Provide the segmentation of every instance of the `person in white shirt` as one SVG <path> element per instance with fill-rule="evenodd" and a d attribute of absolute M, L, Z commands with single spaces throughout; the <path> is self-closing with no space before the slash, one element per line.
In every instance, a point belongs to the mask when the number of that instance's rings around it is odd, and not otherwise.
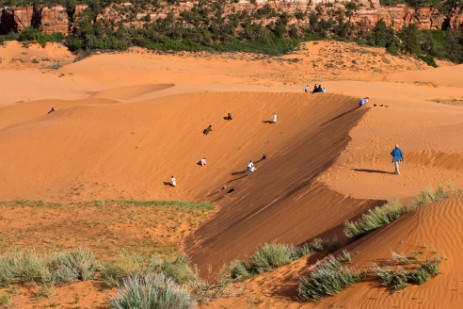
<path fill-rule="evenodd" d="M 200 165 L 203 166 L 207 164 L 206 158 L 205 157 L 200 160 Z"/>
<path fill-rule="evenodd" d="M 247 166 L 247 169 L 249 173 L 252 173 L 256 171 L 256 169 L 253 162 L 251 160 Z"/>
<path fill-rule="evenodd" d="M 306 94 L 309 90 L 309 88 L 308 83 L 304 88 L 304 92 L 306 92 Z"/>
<path fill-rule="evenodd" d="M 171 183 L 173 187 L 176 187 L 176 179 L 173 175 L 171 178 Z"/>
<path fill-rule="evenodd" d="M 275 113 L 274 112 L 272 122 L 275 123 L 277 123 L 277 114 Z"/>

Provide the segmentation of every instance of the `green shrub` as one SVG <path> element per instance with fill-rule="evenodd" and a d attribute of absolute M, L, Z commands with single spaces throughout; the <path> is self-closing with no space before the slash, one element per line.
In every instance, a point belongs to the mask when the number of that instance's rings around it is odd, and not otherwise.
<path fill-rule="evenodd" d="M 130 277 L 139 276 L 144 276 L 147 272 L 144 258 L 137 254 L 131 254 L 125 251 L 119 255 L 115 261 L 107 262 L 104 263 L 101 270 L 101 278 L 105 284 L 111 287 L 117 286 L 121 282 L 126 278 Z"/>
<path fill-rule="evenodd" d="M 343 266 L 341 261 L 330 254 L 327 260 L 322 262 L 310 273 L 309 277 L 301 277 L 298 289 L 298 294 L 300 299 L 306 301 L 315 301 L 327 296 L 336 295 L 345 288 L 352 285 L 361 279 L 362 277 L 351 270 Z"/>
<path fill-rule="evenodd" d="M 95 273 L 98 267 L 98 263 L 92 252 L 86 249 L 78 248 L 72 252 L 59 254 L 55 256 L 50 260 L 49 265 L 54 284 L 60 284 L 93 279 Z"/>
<path fill-rule="evenodd" d="M 111 306 L 116 309 L 139 308 L 187 309 L 193 307 L 193 303 L 190 295 L 186 289 L 175 284 L 173 280 L 161 274 L 156 274 L 156 275 L 140 277 L 138 276 L 130 278 L 124 280 L 123 286 L 119 290 L 119 295 L 111 297 Z"/>
<path fill-rule="evenodd" d="M 240 260 L 234 260 L 230 265 L 230 278 L 240 280 L 245 279 L 250 277 L 254 274 L 252 272 L 244 262 Z"/>
<path fill-rule="evenodd" d="M 435 191 L 432 189 L 426 189 L 420 192 L 420 194 L 416 199 L 416 201 L 412 204 L 411 208 L 414 209 L 427 205 L 436 201 L 442 200 L 448 198 L 452 193 L 453 195 L 455 191 L 450 188 L 448 192 L 443 186 L 439 186 Z"/>
<path fill-rule="evenodd" d="M 375 270 L 376 277 L 379 279 L 382 285 L 391 289 L 392 290 L 396 291 L 400 290 L 404 288 L 408 285 L 408 278 L 407 274 L 402 267 L 397 267 L 397 269 L 394 269 L 377 267 Z"/>
<path fill-rule="evenodd" d="M 250 261 L 254 272 L 260 273 L 272 270 L 273 269 L 290 263 L 297 257 L 297 253 L 294 247 L 285 244 L 269 243 L 265 243 L 250 259 Z"/>
<path fill-rule="evenodd" d="M 344 232 L 345 235 L 350 238 L 356 238 L 364 235 L 368 233 L 392 222 L 407 212 L 406 208 L 398 201 L 390 201 L 382 206 L 371 209 L 365 214 L 363 214 L 361 218 L 355 222 L 351 222 L 349 221 L 345 223 Z"/>
<path fill-rule="evenodd" d="M 0 306 L 4 306 L 8 305 L 9 301 L 10 301 L 10 297 L 9 294 L 5 293 L 4 293 L 0 295 Z"/>
<path fill-rule="evenodd" d="M 22 283 L 29 282 L 43 283 L 50 282 L 52 278 L 51 274 L 48 267 L 46 259 L 35 252 L 35 250 L 23 251 L 15 247 L 5 258 L 10 260 L 12 268 L 13 282 L 18 282 Z"/>
<path fill-rule="evenodd" d="M 409 282 L 415 284 L 420 285 L 424 283 L 428 280 L 429 280 L 430 276 L 429 272 L 425 269 L 422 267 L 420 267 L 409 273 L 408 278 Z"/>
<path fill-rule="evenodd" d="M 183 284 L 194 281 L 197 278 L 196 275 L 191 267 L 191 259 L 187 255 L 183 254 L 178 256 L 174 258 L 167 258 L 161 259 L 156 255 L 152 257 L 148 269 L 148 273 L 162 273 L 166 276 L 173 279 L 177 283 Z"/>

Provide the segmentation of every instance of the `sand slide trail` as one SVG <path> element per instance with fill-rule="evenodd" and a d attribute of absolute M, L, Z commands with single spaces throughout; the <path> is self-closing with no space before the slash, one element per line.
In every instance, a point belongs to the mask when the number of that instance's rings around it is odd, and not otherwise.
<path fill-rule="evenodd" d="M 300 127 L 298 134 L 278 145 L 277 149 L 265 160 L 257 164 L 257 172 L 247 176 L 243 165 L 233 174 L 223 191 L 216 192 L 212 197 L 219 200 L 224 207 L 215 217 L 196 232 L 187 244 L 188 252 L 204 272 L 210 264 L 214 270 L 236 258 L 246 258 L 265 242 L 276 241 L 286 243 L 300 244 L 320 235 L 330 238 L 338 234 L 344 221 L 377 204 L 377 201 L 356 200 L 337 193 L 314 181 L 315 178 L 333 163 L 349 141 L 348 133 L 364 114 L 367 110 L 357 108 L 357 103 L 355 99 L 333 95 L 312 96 L 317 99 L 311 102 L 309 113 L 305 114 L 304 127 Z"/>

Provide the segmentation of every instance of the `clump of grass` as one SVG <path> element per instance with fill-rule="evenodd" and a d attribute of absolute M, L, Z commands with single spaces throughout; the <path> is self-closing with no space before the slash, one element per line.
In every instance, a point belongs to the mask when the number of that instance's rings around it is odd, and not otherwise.
<path fill-rule="evenodd" d="M 101 278 L 106 285 L 112 287 L 116 286 L 127 278 L 137 276 L 142 277 L 151 274 L 157 274 L 161 273 L 178 283 L 182 284 L 191 282 L 197 279 L 197 277 L 191 266 L 191 259 L 186 255 L 182 255 L 172 258 L 166 257 L 162 259 L 157 255 L 154 255 L 149 258 L 145 258 L 141 255 L 124 252 L 114 261 L 104 263 L 101 272 Z"/>
<path fill-rule="evenodd" d="M 4 306 L 8 305 L 8 304 L 10 301 L 10 295 L 6 293 L 4 293 L 0 295 L 0 306 Z"/>
<path fill-rule="evenodd" d="M 119 288 L 119 292 L 117 296 L 111 296 L 111 306 L 116 309 L 135 308 L 166 308 L 185 309 L 193 307 L 193 302 L 189 293 L 186 289 L 178 285 L 171 279 L 162 274 L 142 276 L 137 276 L 125 279 L 121 288 Z"/>
<path fill-rule="evenodd" d="M 89 250 L 81 248 L 77 248 L 73 251 L 68 253 L 63 253 L 55 255 L 49 262 L 49 267 L 51 271 L 54 284 L 62 284 L 80 281 L 89 280 L 93 278 L 97 269 L 98 269 L 99 263 L 96 259 L 93 253 Z"/>
<path fill-rule="evenodd" d="M 447 198 L 451 195 L 456 195 L 459 193 L 458 192 L 449 188 L 449 190 L 446 190 L 446 188 L 442 186 L 440 186 L 435 190 L 429 188 L 422 191 L 421 192 L 416 199 L 416 201 L 411 205 L 411 209 L 415 209 L 427 205 L 436 201 L 442 200 Z"/>
<path fill-rule="evenodd" d="M 230 265 L 230 278 L 240 280 L 245 279 L 250 277 L 253 275 L 252 270 L 250 270 L 248 266 L 243 261 L 239 260 L 234 260 Z"/>
<path fill-rule="evenodd" d="M 112 287 L 116 286 L 120 283 L 125 279 L 130 277 L 139 276 L 144 276 L 147 272 L 145 263 L 145 259 L 141 255 L 130 253 L 123 251 L 116 259 L 115 261 L 103 263 L 101 271 L 101 278 L 107 286 Z"/>
<path fill-rule="evenodd" d="M 308 301 L 315 301 L 327 296 L 336 295 L 345 288 L 352 285 L 362 279 L 362 275 L 354 272 L 350 269 L 342 265 L 344 260 L 351 260 L 350 255 L 345 251 L 342 256 L 338 258 L 331 255 L 324 261 L 319 264 L 310 274 L 309 277 L 301 277 L 300 280 L 298 290 L 298 294 L 301 300 Z"/>
<path fill-rule="evenodd" d="M 250 258 L 250 262 L 252 266 L 253 272 L 260 273 L 272 270 L 273 269 L 290 263 L 297 257 L 297 253 L 294 247 L 284 244 L 270 243 L 266 243 Z"/>
<path fill-rule="evenodd" d="M 187 255 L 183 254 L 173 258 L 168 258 L 160 259 L 159 256 L 152 256 L 148 271 L 151 273 L 162 273 L 168 277 L 173 279 L 177 283 L 183 284 L 187 283 L 192 282 L 197 279 L 197 277 L 191 266 L 191 259 Z"/>
<path fill-rule="evenodd" d="M 406 208 L 398 201 L 390 201 L 382 206 L 371 209 L 366 213 L 362 215 L 360 219 L 354 222 L 350 221 L 345 223 L 344 232 L 345 235 L 350 238 L 357 238 L 377 229 L 392 222 L 407 212 Z"/>
<path fill-rule="evenodd" d="M 376 278 L 379 279 L 382 285 L 394 291 L 397 291 L 403 289 L 409 285 L 407 284 L 416 284 L 420 285 L 432 278 L 436 277 L 439 273 L 439 267 L 442 261 L 442 258 L 438 256 L 424 261 L 418 260 L 411 260 L 407 258 L 402 258 L 398 260 L 394 255 L 391 259 L 392 262 L 401 264 L 395 268 L 387 267 L 381 267 L 377 266 L 374 271 Z M 415 267 L 404 269 L 401 265 L 412 265 L 413 263 Z"/>
<path fill-rule="evenodd" d="M 214 209 L 214 205 L 210 203 L 206 202 L 193 202 L 175 201 L 153 200 L 99 200 L 91 202 L 96 205 L 101 205 L 107 203 L 120 204 L 124 205 L 137 206 L 143 206 L 147 207 L 152 206 L 174 206 L 185 207 L 195 209 L 206 210 L 210 210 Z M 82 203 L 77 203 L 80 204 Z"/>

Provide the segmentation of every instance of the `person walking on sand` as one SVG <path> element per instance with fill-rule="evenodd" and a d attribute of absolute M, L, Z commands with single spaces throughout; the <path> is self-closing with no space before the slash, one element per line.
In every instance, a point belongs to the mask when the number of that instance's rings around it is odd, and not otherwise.
<path fill-rule="evenodd" d="M 366 97 L 362 99 L 359 101 L 359 106 L 361 107 L 368 103 L 369 99 L 369 97 Z"/>
<path fill-rule="evenodd" d="M 176 178 L 173 176 L 171 176 L 171 183 L 173 187 L 176 187 Z"/>
<path fill-rule="evenodd" d="M 274 123 L 277 123 L 277 114 L 275 113 L 273 113 L 272 122 L 272 123 L 276 124 Z"/>
<path fill-rule="evenodd" d="M 403 155 L 402 152 L 398 146 L 399 145 L 395 145 L 395 147 L 392 151 L 391 153 L 392 159 L 393 164 L 394 162 L 395 170 L 395 174 L 400 175 L 399 164 L 400 161 L 404 161 Z"/>
<path fill-rule="evenodd" d="M 256 169 L 252 160 L 251 160 L 247 166 L 247 169 L 249 173 L 252 173 L 256 171 Z"/>

